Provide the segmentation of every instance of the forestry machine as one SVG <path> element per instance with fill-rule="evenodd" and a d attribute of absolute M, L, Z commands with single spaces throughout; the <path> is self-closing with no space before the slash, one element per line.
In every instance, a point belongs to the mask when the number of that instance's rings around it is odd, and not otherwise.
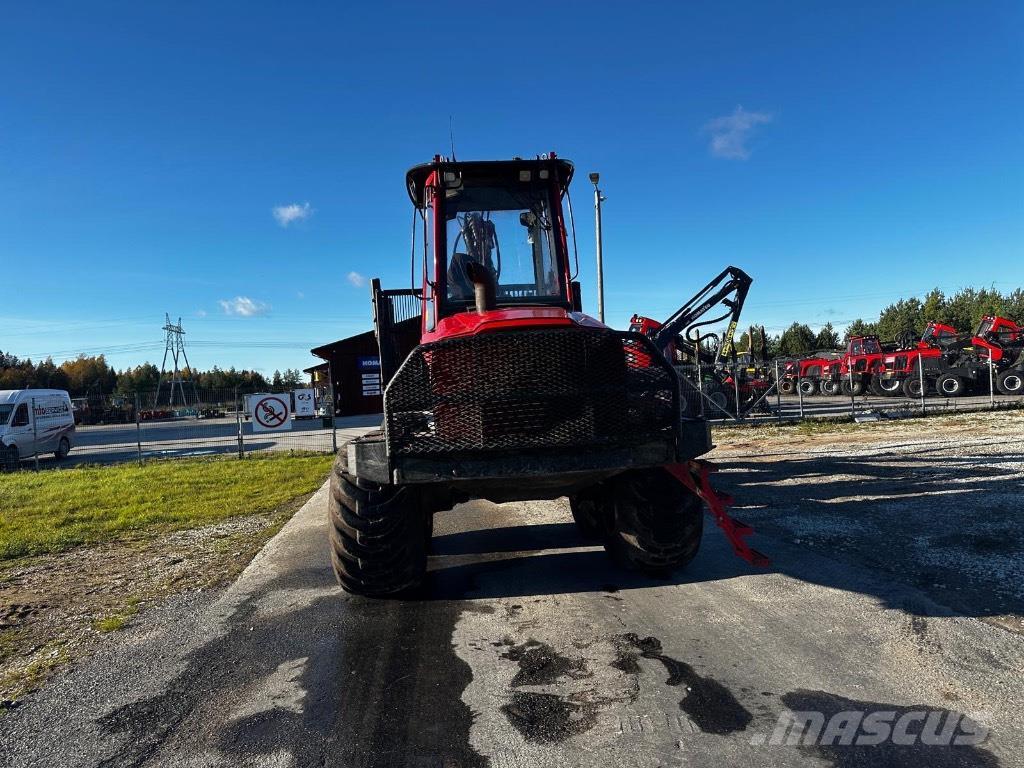
<path fill-rule="evenodd" d="M 340 451 L 331 476 L 329 508 L 332 563 L 339 582 L 348 592 L 379 596 L 413 590 L 424 580 L 433 514 L 476 497 L 497 502 L 566 497 L 582 534 L 600 539 L 615 560 L 648 573 L 663 574 L 686 565 L 696 554 L 701 540 L 703 499 L 738 555 L 759 566 L 768 561 L 743 540 L 752 531 L 726 514 L 727 499 L 713 490 L 707 476 L 712 467 L 698 458 L 711 449 L 708 424 L 687 408 L 680 379 L 666 352 L 673 328 L 653 340 L 642 333 L 612 329 L 581 312 L 580 285 L 575 280 L 575 239 L 567 230 L 562 205 L 573 174 L 573 164 L 552 154 L 526 160 L 456 162 L 439 156 L 408 171 L 406 181 L 421 239 L 420 288 L 382 290 L 377 279 L 371 285 L 384 395 L 383 429 L 349 441 Z"/>

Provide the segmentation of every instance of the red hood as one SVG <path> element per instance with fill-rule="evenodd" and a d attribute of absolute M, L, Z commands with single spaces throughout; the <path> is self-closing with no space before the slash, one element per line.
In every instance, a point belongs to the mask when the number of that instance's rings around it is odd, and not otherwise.
<path fill-rule="evenodd" d="M 598 321 L 582 313 L 569 312 L 564 309 L 555 307 L 524 307 L 498 309 L 480 313 L 473 311 L 462 312 L 440 320 L 435 330 L 424 333 L 422 337 L 422 344 L 445 339 L 468 336 L 500 330 L 573 326 L 596 328 L 606 327 Z"/>

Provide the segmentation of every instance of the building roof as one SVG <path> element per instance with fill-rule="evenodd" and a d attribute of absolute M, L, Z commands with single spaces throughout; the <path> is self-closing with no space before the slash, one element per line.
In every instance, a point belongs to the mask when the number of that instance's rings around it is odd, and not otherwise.
<path fill-rule="evenodd" d="M 373 330 L 342 339 L 311 349 L 311 353 L 315 356 L 328 361 L 329 357 L 340 348 L 348 345 L 361 343 L 376 338 Z"/>

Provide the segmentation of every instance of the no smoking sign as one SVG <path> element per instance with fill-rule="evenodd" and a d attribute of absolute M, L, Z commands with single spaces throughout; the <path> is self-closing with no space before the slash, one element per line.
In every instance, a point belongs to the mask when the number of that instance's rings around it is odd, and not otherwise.
<path fill-rule="evenodd" d="M 257 432 L 291 430 L 290 412 L 290 397 L 286 395 L 267 395 L 256 398 L 252 408 L 253 430 Z"/>

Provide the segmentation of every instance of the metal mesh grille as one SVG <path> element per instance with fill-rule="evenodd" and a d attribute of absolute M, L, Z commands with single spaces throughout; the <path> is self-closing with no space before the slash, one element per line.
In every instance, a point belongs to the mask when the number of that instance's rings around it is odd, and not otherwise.
<path fill-rule="evenodd" d="M 573 328 L 493 333 L 418 346 L 402 365 L 385 392 L 385 410 L 389 454 L 399 456 L 435 456 L 453 453 L 575 447 L 626 446 L 673 436 L 678 414 L 678 378 L 647 338 L 639 334 Z"/>

